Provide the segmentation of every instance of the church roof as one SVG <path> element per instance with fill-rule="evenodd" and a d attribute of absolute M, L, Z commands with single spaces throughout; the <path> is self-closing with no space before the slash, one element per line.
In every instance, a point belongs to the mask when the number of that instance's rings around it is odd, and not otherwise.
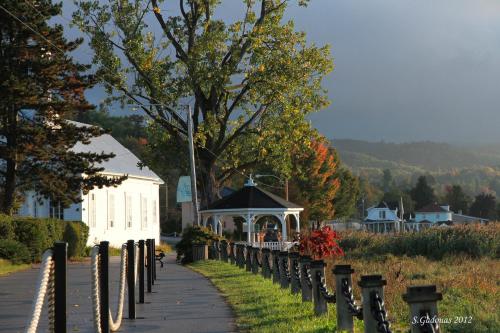
<path fill-rule="evenodd" d="M 288 201 L 274 194 L 257 187 L 258 186 L 244 186 L 239 190 L 205 207 L 203 210 L 213 210 L 236 209 L 260 208 L 274 209 L 303 208 L 296 204 Z"/>
<path fill-rule="evenodd" d="M 102 162 L 99 166 L 104 168 L 104 173 L 119 174 L 124 174 L 137 177 L 149 179 L 162 183 L 164 183 L 159 176 L 146 166 L 142 167 L 138 165 L 140 161 L 137 157 L 109 134 L 105 134 L 91 139 L 89 145 L 78 142 L 71 150 L 77 153 L 85 152 L 100 153 L 114 153 L 115 157 L 111 158 L 107 161 Z M 90 125 L 73 121 L 70 122 L 78 126 L 90 126 Z"/>

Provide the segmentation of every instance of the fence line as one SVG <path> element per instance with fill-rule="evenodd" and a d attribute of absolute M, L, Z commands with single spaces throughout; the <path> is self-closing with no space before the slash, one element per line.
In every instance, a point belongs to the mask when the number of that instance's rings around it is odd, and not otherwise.
<path fill-rule="evenodd" d="M 134 320 L 136 316 L 135 309 L 135 289 L 139 278 L 139 297 L 144 304 L 144 266 L 147 266 L 148 282 L 148 293 L 152 292 L 151 287 L 156 279 L 156 266 L 155 241 L 149 238 L 146 243 L 148 244 L 147 251 L 144 251 L 144 239 L 137 242 L 130 240 L 122 245 L 120 259 L 120 269 L 118 301 L 114 319 L 109 304 L 109 243 L 104 241 L 92 248 L 90 256 L 91 258 L 90 273 L 93 314 L 92 319 L 95 331 L 99 333 L 106 333 L 119 330 L 123 320 L 123 312 L 125 300 L 125 291 L 127 287 L 129 298 L 128 296 L 129 319 Z M 55 242 L 53 248 L 46 250 L 43 254 L 31 313 L 26 328 L 26 333 L 36 333 L 38 326 L 46 297 L 47 299 L 47 311 L 49 323 L 49 332 L 60 333 L 67 333 L 66 316 L 67 292 L 66 294 L 67 243 L 61 242 Z"/>
<path fill-rule="evenodd" d="M 215 241 L 210 248 L 217 253 L 211 257 L 227 262 L 228 250 L 230 262 L 255 274 L 259 274 L 259 267 L 263 277 L 279 284 L 281 288 L 288 289 L 293 293 L 302 292 L 302 302 L 312 302 L 315 315 L 325 315 L 329 302 L 337 307 L 337 328 L 342 331 L 354 332 L 354 317 L 364 321 L 364 333 L 392 333 L 391 325 L 388 319 L 384 301 L 384 289 L 386 282 L 381 275 L 363 275 L 357 284 L 361 289 L 361 302 L 357 302 L 354 298 L 352 288 L 352 275 L 354 271 L 350 265 L 336 265 L 332 270 L 335 281 L 335 292 L 329 291 L 326 285 L 325 262 L 321 260 L 313 260 L 308 256 L 302 256 L 295 252 L 284 251 L 258 246 L 245 246 L 241 243 L 229 243 L 229 247 L 220 245 Z M 436 285 L 428 286 L 412 286 L 407 288 L 407 292 L 402 296 L 404 301 L 409 305 L 411 318 L 436 318 L 438 313 L 437 308 L 437 302 L 442 299 L 442 294 L 436 291 Z M 440 333 L 440 326 L 430 320 L 424 320 L 424 324 L 420 324 L 420 320 L 411 320 L 410 333 Z M 198 248 L 203 245 L 197 244 Z M 197 258 L 201 260 L 207 258 Z"/>

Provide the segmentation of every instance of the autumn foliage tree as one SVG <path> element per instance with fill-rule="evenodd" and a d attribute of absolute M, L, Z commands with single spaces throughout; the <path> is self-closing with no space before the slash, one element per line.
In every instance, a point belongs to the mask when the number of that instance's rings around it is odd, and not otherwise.
<path fill-rule="evenodd" d="M 291 200 L 303 205 L 305 209 L 302 218 L 305 221 L 311 220 L 320 221 L 334 216 L 334 211 L 333 200 L 340 186 L 340 182 L 337 176 L 337 159 L 330 149 L 324 138 L 317 138 L 312 141 L 309 149 L 301 152 L 296 153 L 294 163 L 295 170 L 290 182 L 290 194 Z"/>
<path fill-rule="evenodd" d="M 13 214 L 23 191 L 34 190 L 41 195 L 61 202 L 64 205 L 80 200 L 81 191 L 86 191 L 96 186 L 105 186 L 119 184 L 123 178 L 105 178 L 98 173 L 102 170 L 99 163 L 115 155 L 111 154 L 84 152 L 75 152 L 70 149 L 78 142 L 87 143 L 94 137 L 104 133 L 99 127 L 80 126 L 66 120 L 76 114 L 91 109 L 84 96 L 84 90 L 92 85 L 92 77 L 85 74 L 89 67 L 73 61 L 69 54 L 81 44 L 82 40 L 67 41 L 64 37 L 62 25 L 49 25 L 49 20 L 61 13 L 62 4 L 55 5 L 49 0 L 35 1 L 3 1 L 0 11 L 0 187 L 1 196 L 0 209 L 2 213 Z"/>

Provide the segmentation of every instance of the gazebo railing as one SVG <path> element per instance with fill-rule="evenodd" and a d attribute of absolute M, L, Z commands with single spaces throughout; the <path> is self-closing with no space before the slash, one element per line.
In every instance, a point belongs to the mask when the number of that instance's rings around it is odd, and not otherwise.
<path fill-rule="evenodd" d="M 288 251 L 294 244 L 294 242 L 253 242 L 252 245 L 254 247 L 261 248 L 259 249 L 265 248 L 269 248 L 267 249 L 273 250 Z"/>

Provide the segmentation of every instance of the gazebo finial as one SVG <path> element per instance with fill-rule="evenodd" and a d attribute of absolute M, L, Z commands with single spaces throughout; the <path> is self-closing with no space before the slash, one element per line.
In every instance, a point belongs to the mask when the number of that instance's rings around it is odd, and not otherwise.
<path fill-rule="evenodd" d="M 254 181 L 251 173 L 249 176 L 249 177 L 244 185 L 246 187 L 251 186 L 255 186 L 257 185 Z"/>

